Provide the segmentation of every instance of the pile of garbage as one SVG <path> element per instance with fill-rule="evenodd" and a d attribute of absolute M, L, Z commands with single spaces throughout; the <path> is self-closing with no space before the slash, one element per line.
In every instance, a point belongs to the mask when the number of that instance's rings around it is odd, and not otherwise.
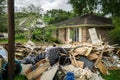
<path fill-rule="evenodd" d="M 83 43 L 75 42 L 68 45 L 50 46 L 51 47 L 42 45 L 41 46 L 37 46 L 31 41 L 29 41 L 25 44 L 16 43 L 15 54 L 16 60 L 20 61 L 20 62 L 22 66 L 22 70 L 21 74 L 25 75 L 28 79 L 29 80 L 105 80 L 99 75 L 101 74 L 105 75 L 109 75 L 109 71 L 107 70 L 111 70 L 120 69 L 120 49 L 117 49 L 114 45 L 110 45 L 107 43 L 95 44 L 87 43 Z"/>

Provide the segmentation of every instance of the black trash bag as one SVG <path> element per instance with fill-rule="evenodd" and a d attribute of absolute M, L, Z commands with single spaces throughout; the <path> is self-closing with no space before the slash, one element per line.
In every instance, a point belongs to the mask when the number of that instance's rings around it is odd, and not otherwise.
<path fill-rule="evenodd" d="M 8 63 L 7 63 L 3 65 L 2 70 L 2 76 L 3 80 L 7 79 L 8 73 Z M 22 66 L 20 62 L 15 60 L 15 68 L 14 72 L 15 70 L 15 75 L 20 74 L 22 70 Z M 10 73 L 9 72 L 9 74 L 10 74 Z"/>

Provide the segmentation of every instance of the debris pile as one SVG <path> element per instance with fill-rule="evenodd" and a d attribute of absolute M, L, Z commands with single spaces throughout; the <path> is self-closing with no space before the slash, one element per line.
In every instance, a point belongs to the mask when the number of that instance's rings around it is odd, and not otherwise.
<path fill-rule="evenodd" d="M 27 75 L 25 76 L 29 79 L 27 80 L 61 80 L 62 77 L 62 80 L 68 80 L 68 75 L 69 77 L 71 73 L 75 80 L 103 80 L 100 74 L 108 75 L 109 74 L 108 70 L 120 69 L 120 49 L 115 50 L 117 49 L 115 48 L 117 47 L 108 45 L 108 43 L 93 44 L 89 43 L 77 43 L 75 42 L 71 44 L 68 45 L 70 46 L 61 46 L 53 47 L 49 48 L 48 46 L 36 46 L 33 42 L 29 41 L 29 42 L 24 45 L 24 44 L 17 43 L 15 51 L 16 51 L 15 56 L 16 54 L 16 59 L 20 61 L 22 65 L 27 66 L 27 64 L 31 64 L 30 66 L 26 68 L 27 67 L 22 67 L 22 74 Z M 25 70 L 24 68 L 25 68 L 27 69 Z"/>

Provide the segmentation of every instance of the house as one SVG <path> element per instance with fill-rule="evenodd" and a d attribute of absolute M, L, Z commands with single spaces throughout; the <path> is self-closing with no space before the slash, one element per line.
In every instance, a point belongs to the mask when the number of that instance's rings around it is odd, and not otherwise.
<path fill-rule="evenodd" d="M 98 16 L 92 13 L 88 14 L 82 16 L 78 16 L 68 20 L 60 22 L 61 23 L 54 24 L 57 26 L 56 37 L 60 40 L 65 43 L 67 42 L 68 43 L 72 41 L 75 42 L 87 42 L 89 40 L 90 42 L 90 35 L 88 30 L 91 28 L 95 28 L 96 32 L 97 32 L 97 36 L 101 35 L 101 37 L 103 40 L 104 41 L 108 41 L 108 32 L 115 27 L 112 25 L 112 21 L 111 19 L 100 16 Z"/>
<path fill-rule="evenodd" d="M 19 24 L 21 30 L 27 30 L 35 28 L 42 28 L 47 26 L 47 25 L 42 19 L 38 18 L 39 19 L 35 19 L 32 17 L 28 17 L 30 18 L 21 19 L 21 22 Z"/>

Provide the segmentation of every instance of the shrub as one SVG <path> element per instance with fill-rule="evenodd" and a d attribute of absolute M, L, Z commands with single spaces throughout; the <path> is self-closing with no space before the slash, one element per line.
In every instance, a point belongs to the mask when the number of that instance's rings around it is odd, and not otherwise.
<path fill-rule="evenodd" d="M 19 33 L 15 35 L 15 39 L 24 39 L 25 37 L 23 33 Z"/>

